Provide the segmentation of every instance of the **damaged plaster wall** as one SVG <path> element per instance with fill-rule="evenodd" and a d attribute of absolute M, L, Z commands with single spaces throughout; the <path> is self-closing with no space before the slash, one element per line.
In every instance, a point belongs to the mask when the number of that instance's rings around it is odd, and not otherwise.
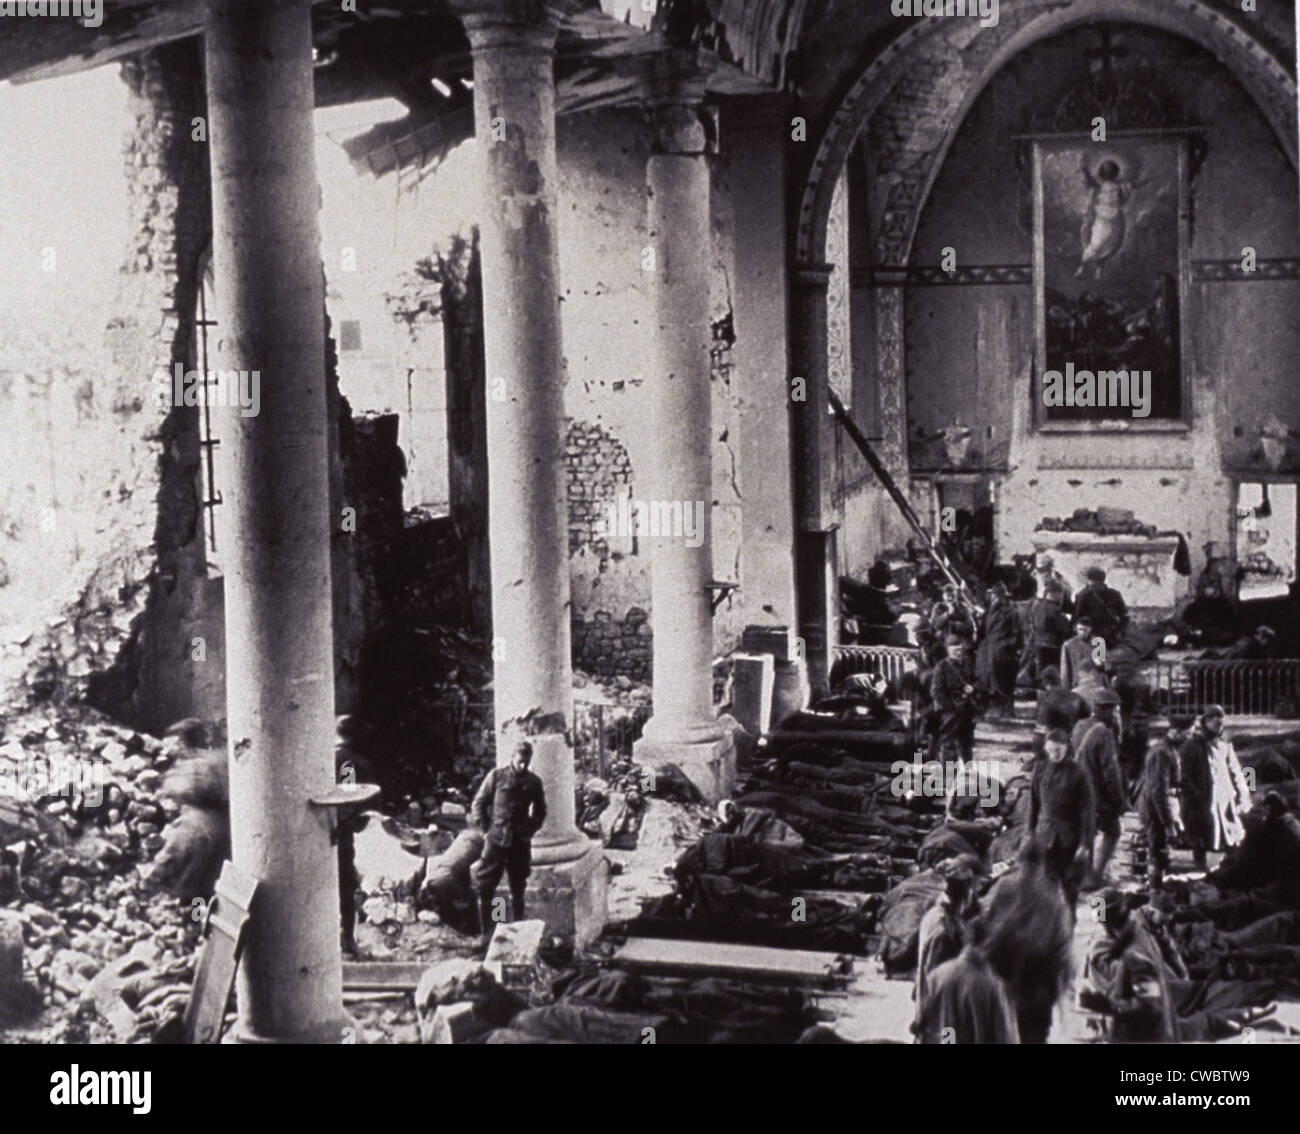
<path fill-rule="evenodd" d="M 649 555 L 632 538 L 610 544 L 596 528 L 620 488 L 636 500 L 648 493 L 649 471 L 659 442 L 647 430 L 655 351 L 651 273 L 645 269 L 647 132 L 641 110 L 624 109 L 565 116 L 557 122 L 559 246 L 567 423 L 566 480 L 569 515 L 574 664 L 601 672 L 648 678 L 652 623 Z M 794 624 L 789 455 L 783 185 L 770 173 L 781 162 L 785 130 L 739 116 L 736 149 L 711 159 L 713 182 L 712 293 L 706 298 L 713 327 L 714 464 L 712 512 L 714 577 L 741 587 L 715 618 L 715 653 L 731 651 L 747 623 Z M 477 407 L 490 376 L 479 374 L 479 333 L 457 304 L 445 304 L 452 512 L 472 545 L 475 537 L 467 522 L 482 514 L 468 499 L 475 491 L 483 432 Z M 474 190 L 474 140 L 458 146 L 403 204 L 398 216 L 403 232 L 420 234 L 424 256 L 433 248 L 445 255 L 468 240 L 483 204 Z M 478 401 L 467 396 L 466 378 L 477 381 Z"/>
<path fill-rule="evenodd" d="M 79 77 L 75 82 L 121 83 L 121 102 L 104 95 L 93 101 L 96 140 L 77 157 L 85 165 L 52 196 L 64 210 L 98 218 L 106 244 L 88 259 L 56 241 L 52 293 L 86 287 L 104 262 L 121 264 L 67 323 L 0 314 L 0 441 L 7 460 L 0 463 L 0 629 L 3 633 L 4 700 L 14 703 L 86 703 L 134 727 L 159 732 L 181 717 L 223 718 L 225 698 L 223 579 L 207 551 L 200 408 L 164 404 L 175 365 L 190 371 L 200 365 L 195 324 L 199 280 L 212 235 L 207 139 L 195 136 L 195 120 L 206 116 L 199 44 L 185 41 L 132 56 L 119 67 Z M 332 489 L 337 507 L 354 506 L 361 519 L 356 533 L 333 533 L 337 699 L 342 711 L 359 702 L 362 666 L 394 591 L 385 566 L 401 532 L 401 460 L 392 419 L 353 422 L 337 391 L 331 350 Z M 48 129 L 56 131 L 60 114 L 86 115 L 85 99 L 69 110 L 51 82 L 31 88 L 48 100 Z M 106 207 L 121 185 L 121 209 Z M 39 152 L 43 139 L 36 133 L 27 142 Z M 216 450 L 217 488 L 221 481 L 220 448 Z M 117 178 L 112 192 L 96 184 Z"/>
<path fill-rule="evenodd" d="M 733 157 L 713 157 L 710 321 L 713 325 L 713 498 L 711 502 L 714 578 L 742 588 L 720 606 L 714 621 L 716 654 L 733 650 L 746 623 L 792 623 L 792 579 L 785 369 L 785 286 L 780 189 L 755 176 L 754 153 L 762 166 L 774 155 L 750 148 L 748 136 Z M 560 207 L 559 224 L 567 412 L 573 420 L 616 438 L 627 451 L 631 499 L 641 499 L 658 442 L 647 430 L 654 362 L 654 318 L 650 274 L 642 265 L 650 242 L 646 227 L 645 168 L 649 135 L 640 111 L 620 110 L 571 116 L 559 120 Z M 642 612 L 650 609 L 650 557 L 636 544 L 603 555 L 598 541 L 587 538 L 570 547 L 575 641 L 587 623 L 620 624 L 619 635 L 639 655 L 644 636 Z M 776 221 L 773 229 L 763 228 L 763 212 Z"/>
<path fill-rule="evenodd" d="M 1191 431 L 1171 434 L 1103 435 L 1042 434 L 1030 429 L 1034 342 L 1033 294 L 1030 285 L 909 288 L 906 326 L 909 429 L 913 468 L 951 465 L 937 445 L 926 442 L 958 417 L 973 430 L 969 454 L 955 469 L 989 471 L 998 481 L 998 537 L 1002 559 L 1031 550 L 1037 524 L 1046 516 L 1067 516 L 1078 507 L 1112 506 L 1133 509 L 1138 521 L 1186 533 L 1197 569 L 1203 543 L 1229 539 L 1233 496 L 1226 465 L 1248 466 L 1269 415 L 1293 423 L 1300 415 L 1293 361 L 1300 348 L 1300 281 L 1192 282 L 1183 316 L 1189 331 L 1184 367 L 1190 372 Z M 1258 109 L 1212 55 L 1164 33 L 1130 28 L 1125 39 L 1191 123 L 1205 126 L 1205 160 L 1191 182 L 1191 260 L 1240 263 L 1245 246 L 1253 247 L 1261 261 L 1300 254 L 1295 172 Z M 1082 30 L 1038 45 L 995 79 L 977 101 L 935 184 L 918 231 L 911 262 L 934 266 L 945 246 L 956 248 L 959 264 L 1028 264 L 1033 256 L 1026 170 L 1018 169 L 1010 135 L 1031 130 L 1032 93 L 1069 80 L 1091 41 Z M 1250 170 L 1250 191 L 1242 191 L 1241 171 Z"/>

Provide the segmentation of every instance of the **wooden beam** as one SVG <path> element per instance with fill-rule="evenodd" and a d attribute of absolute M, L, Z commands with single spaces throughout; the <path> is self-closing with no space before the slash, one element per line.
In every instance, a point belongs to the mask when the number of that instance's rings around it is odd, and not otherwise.
<path fill-rule="evenodd" d="M 5 37 L 0 43 L 0 79 L 20 84 L 69 75 L 94 68 L 141 51 L 199 34 L 202 27 L 202 0 L 176 0 L 172 4 L 147 3 L 142 0 L 122 0 L 118 3 L 104 5 L 103 22 L 98 28 L 86 28 L 79 19 L 15 18 L 6 20 Z"/>
<path fill-rule="evenodd" d="M 852 958 L 840 954 L 716 942 L 647 938 L 629 938 L 612 956 L 614 962 L 628 968 L 670 973 L 707 973 L 740 979 L 776 979 L 788 982 L 824 985 L 844 982 L 852 969 Z"/>

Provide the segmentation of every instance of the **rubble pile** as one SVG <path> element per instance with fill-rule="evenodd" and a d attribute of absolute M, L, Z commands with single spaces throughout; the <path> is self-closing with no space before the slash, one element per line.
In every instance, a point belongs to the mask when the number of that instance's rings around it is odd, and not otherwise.
<path fill-rule="evenodd" d="M 25 1018 L 6 1020 L 10 1038 L 44 1042 L 124 1042 L 150 1034 L 183 1006 L 191 981 L 198 924 L 184 907 L 149 882 L 153 858 L 163 849 L 163 827 L 180 813 L 180 805 L 159 796 L 164 775 L 176 754 L 154 737 L 108 723 L 92 712 L 52 720 L 33 713 L 9 719 L 0 755 L 0 840 L 6 867 L 0 875 L 0 913 L 21 932 L 23 984 L 39 993 Z M 133 966 L 118 1003 L 111 1003 L 101 976 L 130 956 Z"/>
<path fill-rule="evenodd" d="M 1105 535 L 1134 535 L 1146 538 L 1153 538 L 1160 534 L 1155 526 L 1138 522 L 1132 510 L 1112 507 L 1102 507 L 1094 510 L 1079 507 L 1068 517 L 1045 517 L 1038 524 L 1036 530 L 1054 532 L 1081 532 Z"/>

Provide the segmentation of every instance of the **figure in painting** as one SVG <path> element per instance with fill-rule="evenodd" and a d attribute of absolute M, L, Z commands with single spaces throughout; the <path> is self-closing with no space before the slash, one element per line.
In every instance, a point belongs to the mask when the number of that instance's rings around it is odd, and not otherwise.
<path fill-rule="evenodd" d="M 1080 235 L 1081 257 L 1079 266 L 1075 273 L 1076 278 L 1082 278 L 1090 272 L 1094 279 L 1099 278 L 1105 266 L 1123 247 L 1126 231 L 1126 207 L 1134 191 L 1144 183 L 1123 178 L 1120 164 L 1108 157 L 1099 164 L 1094 177 L 1085 157 L 1081 163 L 1081 169 L 1089 188 L 1090 196 Z"/>

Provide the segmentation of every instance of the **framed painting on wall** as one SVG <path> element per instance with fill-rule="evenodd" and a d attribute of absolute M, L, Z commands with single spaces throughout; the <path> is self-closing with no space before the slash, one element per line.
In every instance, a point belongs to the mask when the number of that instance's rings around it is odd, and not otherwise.
<path fill-rule="evenodd" d="M 1188 148 L 1186 135 L 1174 132 L 1116 133 L 1103 143 L 1085 135 L 1039 136 L 1033 141 L 1034 269 L 1036 340 L 1034 422 L 1041 431 L 1067 431 L 1185 429 L 1190 414 L 1185 345 L 1189 266 Z"/>

